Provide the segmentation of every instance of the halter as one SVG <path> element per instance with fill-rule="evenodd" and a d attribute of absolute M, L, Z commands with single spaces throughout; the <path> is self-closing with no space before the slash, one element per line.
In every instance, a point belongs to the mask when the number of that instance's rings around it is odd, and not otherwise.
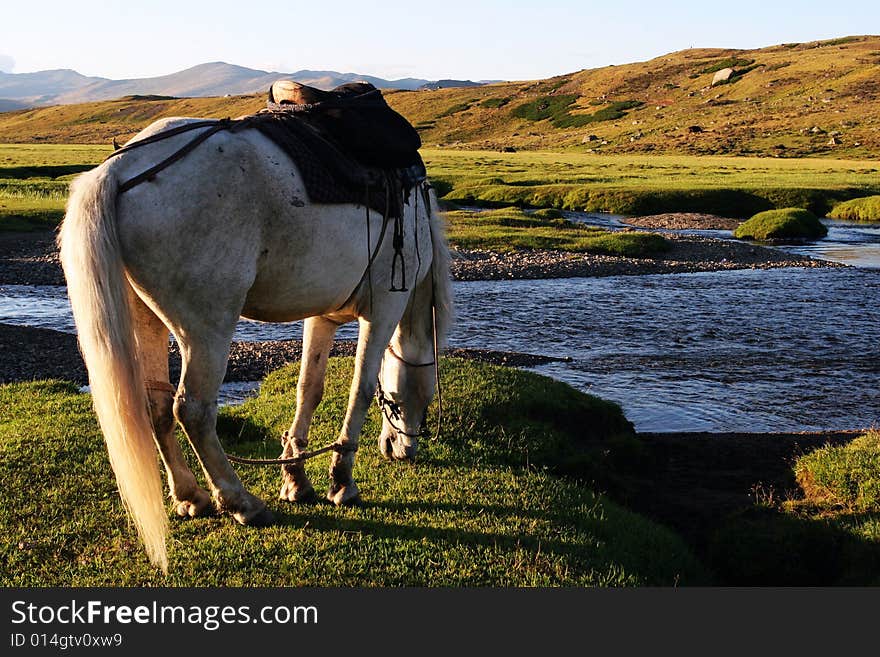
<path fill-rule="evenodd" d="M 404 436 L 412 438 L 424 437 L 428 437 L 427 422 L 427 413 L 423 418 L 417 433 L 409 433 L 395 423 L 402 419 L 400 405 L 385 395 L 381 382 L 381 371 L 377 382 L 376 397 L 377 405 L 392 428 L 398 436 Z M 405 359 L 395 352 L 393 346 L 389 345 L 386 351 L 406 366 L 414 368 L 430 367 L 436 365 L 436 360 L 424 363 L 414 363 Z"/>

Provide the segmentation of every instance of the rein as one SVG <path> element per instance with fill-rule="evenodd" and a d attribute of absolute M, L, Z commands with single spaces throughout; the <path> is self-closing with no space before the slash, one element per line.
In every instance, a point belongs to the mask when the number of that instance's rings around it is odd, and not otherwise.
<path fill-rule="evenodd" d="M 265 458 L 267 459 L 238 457 L 227 453 L 226 456 L 228 460 L 241 464 L 256 465 L 276 465 L 299 464 L 324 453 L 332 451 L 341 454 L 356 452 L 359 446 L 355 445 L 351 445 L 335 442 L 320 448 L 309 452 L 304 452 L 295 457 L 285 458 Z M 287 436 L 286 431 L 282 438 L 282 443 Z"/>

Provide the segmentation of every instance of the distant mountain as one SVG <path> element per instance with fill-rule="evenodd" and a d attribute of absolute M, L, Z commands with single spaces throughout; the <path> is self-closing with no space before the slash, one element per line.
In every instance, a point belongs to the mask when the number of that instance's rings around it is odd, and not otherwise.
<path fill-rule="evenodd" d="M 172 74 L 157 77 L 119 80 L 96 77 L 88 77 L 67 69 L 18 74 L 0 73 L 0 112 L 27 107 L 100 101 L 135 95 L 148 95 L 186 97 L 203 97 L 250 94 L 267 91 L 272 82 L 282 78 L 291 79 L 324 89 L 330 89 L 344 83 L 359 80 L 367 81 L 380 88 L 413 90 L 438 84 L 445 88 L 455 86 L 479 86 L 478 82 L 445 80 L 434 82 L 425 79 L 409 78 L 390 80 L 361 74 L 330 71 L 302 70 L 291 73 L 269 72 L 218 62 L 212 62 L 195 66 Z"/>
<path fill-rule="evenodd" d="M 11 100 L 4 99 L 0 99 L 0 113 L 4 112 L 8 112 L 21 109 L 24 109 L 30 106 L 29 104 Z"/>
<path fill-rule="evenodd" d="M 0 100 L 10 102 L 14 101 L 24 106 L 32 106 L 49 104 L 55 97 L 103 80 L 102 78 L 84 76 L 70 69 L 58 69 L 33 73 L 13 74 L 0 72 Z"/>

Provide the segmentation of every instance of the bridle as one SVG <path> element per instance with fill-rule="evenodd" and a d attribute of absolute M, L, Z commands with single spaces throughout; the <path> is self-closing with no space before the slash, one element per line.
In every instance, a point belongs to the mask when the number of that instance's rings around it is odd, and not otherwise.
<path fill-rule="evenodd" d="M 428 437 L 427 424 L 427 408 L 417 433 L 411 433 L 396 424 L 402 419 L 400 405 L 388 397 L 384 392 L 381 382 L 382 377 L 380 369 L 375 396 L 379 408 L 387 421 L 397 436 L 403 436 L 411 438 Z M 436 367 L 437 363 L 436 359 L 426 363 L 414 363 L 397 354 L 392 345 L 388 345 L 386 352 L 404 365 L 411 368 Z"/>

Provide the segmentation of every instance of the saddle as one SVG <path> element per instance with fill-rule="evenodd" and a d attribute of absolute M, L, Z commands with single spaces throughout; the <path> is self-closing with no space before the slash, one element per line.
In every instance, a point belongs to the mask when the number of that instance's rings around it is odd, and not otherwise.
<path fill-rule="evenodd" d="M 270 110 L 292 112 L 308 122 L 323 136 L 365 165 L 388 169 L 406 168 L 421 162 L 417 152 L 421 145 L 419 134 L 407 120 L 388 106 L 379 89 L 367 82 L 356 82 L 344 84 L 330 91 L 325 91 L 290 80 L 278 80 L 269 89 L 268 106 Z"/>
<path fill-rule="evenodd" d="M 324 91 L 288 80 L 274 82 L 269 90 L 267 109 L 244 119 L 272 140 L 289 155 L 298 166 L 311 201 L 321 203 L 349 203 L 364 204 L 388 218 L 400 218 L 411 189 L 426 180 L 426 170 L 418 150 L 422 144 L 419 135 L 407 120 L 388 106 L 379 90 L 371 84 L 362 82 L 345 84 L 330 91 Z"/>

